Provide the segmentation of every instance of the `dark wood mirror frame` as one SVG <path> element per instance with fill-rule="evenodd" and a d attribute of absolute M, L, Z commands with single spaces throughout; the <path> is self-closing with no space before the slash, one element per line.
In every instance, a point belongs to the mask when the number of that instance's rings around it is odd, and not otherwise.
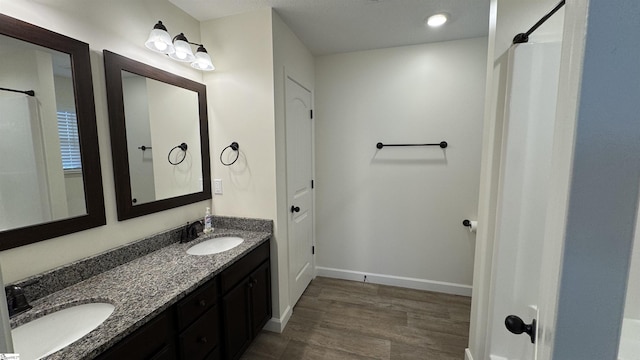
<path fill-rule="evenodd" d="M 0 250 L 5 250 L 100 226 L 106 223 L 97 131 L 95 107 L 89 49 L 88 44 L 34 25 L 5 15 L 0 13 L 0 34 L 65 53 L 70 55 L 72 67 L 72 76 L 80 145 L 86 208 L 87 214 L 83 215 L 4 231 L 0 232 Z"/>
<path fill-rule="evenodd" d="M 106 50 L 103 50 L 104 58 L 107 90 L 107 94 L 115 184 L 118 220 L 124 220 L 157 212 L 205 200 L 212 198 L 211 183 L 206 89 L 205 85 L 147 65 Z M 131 185 L 128 155 L 122 80 L 122 70 L 195 92 L 198 96 L 201 153 L 202 165 L 203 191 L 136 205 L 132 204 Z"/>

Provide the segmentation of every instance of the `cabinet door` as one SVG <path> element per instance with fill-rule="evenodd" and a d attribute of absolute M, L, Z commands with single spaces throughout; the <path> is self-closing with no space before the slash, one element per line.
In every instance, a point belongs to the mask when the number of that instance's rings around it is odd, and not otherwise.
<path fill-rule="evenodd" d="M 250 279 L 247 278 L 230 291 L 223 297 L 222 302 L 224 337 L 224 346 L 225 359 L 232 360 L 239 358 L 243 351 L 248 347 L 252 340 L 251 333 L 249 295 L 249 289 Z"/>
<path fill-rule="evenodd" d="M 271 301 L 270 270 L 270 265 L 269 261 L 266 261 L 257 269 L 252 273 L 249 279 L 250 281 L 251 318 L 252 328 L 252 337 L 255 337 L 271 317 L 272 313 Z"/>
<path fill-rule="evenodd" d="M 122 340 L 112 348 L 99 356 L 98 360 L 145 359 L 156 359 L 171 360 L 177 358 L 174 345 L 174 335 L 171 329 L 173 318 L 173 312 L 169 309 L 158 316 L 129 336 Z"/>

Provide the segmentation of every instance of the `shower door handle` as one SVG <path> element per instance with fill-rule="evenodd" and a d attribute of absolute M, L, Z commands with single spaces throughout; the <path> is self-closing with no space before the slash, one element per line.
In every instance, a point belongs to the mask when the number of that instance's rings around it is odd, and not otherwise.
<path fill-rule="evenodd" d="M 536 321 L 537 320 L 533 319 L 531 324 L 525 324 L 523 320 L 519 317 L 514 315 L 510 315 L 505 318 L 505 326 L 511 333 L 516 334 L 520 334 L 524 333 L 528 334 L 531 340 L 531 343 L 535 343 L 536 337 Z"/>

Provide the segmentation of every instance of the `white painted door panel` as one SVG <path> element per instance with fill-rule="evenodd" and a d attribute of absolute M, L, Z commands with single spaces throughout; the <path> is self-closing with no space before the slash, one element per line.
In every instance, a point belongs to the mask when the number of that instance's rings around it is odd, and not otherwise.
<path fill-rule="evenodd" d="M 513 360 L 536 360 L 539 340 L 534 345 L 526 334 L 516 335 L 507 331 L 504 322 L 508 315 L 517 315 L 527 324 L 538 318 L 540 276 L 545 229 L 546 211 L 549 199 L 549 175 L 551 167 L 561 43 L 516 44 L 509 52 L 509 77 L 503 138 L 497 212 L 495 267 L 493 271 L 494 284 L 490 331 L 491 357 Z"/>
<path fill-rule="evenodd" d="M 292 306 L 296 303 L 310 282 L 314 273 L 312 257 L 313 235 L 313 198 L 311 184 L 313 172 L 312 165 L 312 123 L 310 114 L 311 110 L 311 92 L 287 76 L 285 89 L 286 103 L 285 115 L 286 127 L 287 173 L 287 191 L 289 212 L 288 227 L 289 251 L 289 276 L 290 298 Z"/>

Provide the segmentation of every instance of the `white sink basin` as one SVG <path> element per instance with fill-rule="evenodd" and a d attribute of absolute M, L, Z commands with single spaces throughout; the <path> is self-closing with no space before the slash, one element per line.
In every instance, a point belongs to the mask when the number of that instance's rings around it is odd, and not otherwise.
<path fill-rule="evenodd" d="M 187 250 L 187 254 L 194 255 L 208 255 L 220 253 L 234 248 L 242 243 L 244 239 L 237 237 L 217 237 L 202 242 L 191 247 Z"/>
<path fill-rule="evenodd" d="M 65 347 L 89 333 L 107 319 L 115 309 L 113 305 L 106 303 L 87 303 L 60 310 L 36 319 L 16 328 L 11 331 L 15 353 L 20 353 L 20 360 L 33 360 L 40 359 Z"/>

